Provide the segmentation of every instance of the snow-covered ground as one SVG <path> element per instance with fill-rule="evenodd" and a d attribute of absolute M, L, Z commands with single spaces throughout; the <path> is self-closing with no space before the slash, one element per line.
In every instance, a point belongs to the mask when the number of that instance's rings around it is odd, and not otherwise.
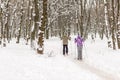
<path fill-rule="evenodd" d="M 120 62 L 119 64 L 120 60 L 120 50 L 113 50 L 112 48 L 108 48 L 107 45 L 107 40 L 103 40 L 98 39 L 97 38 L 95 42 L 91 44 L 91 43 L 90 41 L 86 41 L 85 45 L 87 45 L 83 48 L 85 48 L 84 50 L 84 54 L 87 54 L 85 55 L 84 56 L 86 60 L 85 62 L 92 66 L 97 67 L 95 68 L 99 68 L 99 69 L 111 74 L 111 75 L 115 75 L 115 76 L 120 78 Z"/>
<path fill-rule="evenodd" d="M 75 59 L 77 55 L 76 52 L 76 46 L 74 43 L 74 35 L 71 40 L 70 42 L 69 40 L 69 56 L 63 56 L 62 53 L 62 41 L 58 38 L 54 37 L 48 40 L 45 40 L 45 48 L 44 55 L 37 54 L 33 49 L 31 49 L 29 45 L 25 45 L 24 41 L 22 39 L 22 43 L 18 44 L 16 44 L 14 40 L 9 44 L 7 44 L 7 47 L 3 48 L 4 47 L 0 47 L 0 80 L 120 80 L 120 55 L 120 50 L 117 50 L 115 51 L 109 48 L 107 48 L 107 45 L 106 40 L 101 41 L 100 39 L 96 39 L 96 41 L 94 42 L 90 39 L 85 42 L 83 50 L 83 57 L 84 55 L 83 61 L 79 61 Z"/>

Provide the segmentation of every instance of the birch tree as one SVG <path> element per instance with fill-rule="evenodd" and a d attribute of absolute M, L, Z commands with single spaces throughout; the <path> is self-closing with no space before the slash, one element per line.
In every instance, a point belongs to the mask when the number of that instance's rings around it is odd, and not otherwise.
<path fill-rule="evenodd" d="M 108 11 L 109 13 L 108 8 L 108 1 L 106 0 L 104 0 L 104 2 L 105 8 L 104 6 L 105 14 L 105 19 L 106 31 L 106 35 L 109 40 L 111 28 L 110 28 L 109 15 Z"/>
<path fill-rule="evenodd" d="M 117 3 L 116 7 L 117 5 L 116 11 L 117 9 L 116 20 L 117 32 L 117 45 L 119 50 L 120 48 L 120 1 L 118 0 L 117 1 L 116 5 Z"/>

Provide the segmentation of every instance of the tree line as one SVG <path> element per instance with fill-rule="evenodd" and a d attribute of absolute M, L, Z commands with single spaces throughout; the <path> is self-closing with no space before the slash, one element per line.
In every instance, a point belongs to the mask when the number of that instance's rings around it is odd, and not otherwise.
<path fill-rule="evenodd" d="M 69 35 L 73 34 L 74 35 L 78 33 L 79 32 L 82 37 L 86 40 L 90 34 L 92 38 L 96 38 L 97 33 L 102 40 L 105 37 L 107 37 L 108 41 L 111 41 L 112 47 L 115 51 L 116 48 L 120 49 L 120 1 L 118 0 L 0 0 L 0 38 L 1 44 L 2 44 L 6 45 L 7 41 L 8 43 L 13 39 L 11 38 L 16 38 L 16 43 L 19 43 L 21 38 L 23 38 L 27 40 L 30 39 L 31 47 L 35 49 L 34 45 L 36 41 L 38 45 L 37 52 L 42 54 L 44 49 L 44 38 L 49 39 L 49 37 L 55 36 L 60 37 L 66 33 Z"/>

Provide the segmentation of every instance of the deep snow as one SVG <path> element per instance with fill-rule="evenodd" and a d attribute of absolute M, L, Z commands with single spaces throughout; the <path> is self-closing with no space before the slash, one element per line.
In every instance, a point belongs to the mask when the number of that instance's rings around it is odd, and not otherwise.
<path fill-rule="evenodd" d="M 0 50 L 0 80 L 119 80 L 120 78 L 120 57 L 120 50 L 117 50 L 115 51 L 109 48 L 107 48 L 107 45 L 106 40 L 101 40 L 97 38 L 93 43 L 91 39 L 87 39 L 89 40 L 85 41 L 83 51 L 83 57 L 84 55 L 83 61 L 80 61 L 76 60 L 76 55 L 77 57 L 76 50 L 76 46 L 74 43 L 74 37 L 73 35 L 71 41 L 69 41 L 69 56 L 63 56 L 62 53 L 62 41 L 58 38 L 54 37 L 49 39 L 50 40 L 45 40 L 45 50 L 43 55 L 37 54 L 36 51 L 30 48 L 30 45 L 25 45 L 25 44 L 24 40 L 20 40 L 23 42 L 19 44 L 16 44 L 14 40 L 11 43 L 7 44 L 7 47 L 1 47 Z"/>

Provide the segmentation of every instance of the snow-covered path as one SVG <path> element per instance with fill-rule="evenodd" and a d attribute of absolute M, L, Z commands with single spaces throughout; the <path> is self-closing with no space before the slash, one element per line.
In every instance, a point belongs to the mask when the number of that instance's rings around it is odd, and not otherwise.
<path fill-rule="evenodd" d="M 91 70 L 86 70 L 86 69 L 78 65 L 69 59 L 65 57 L 60 54 L 56 54 L 56 56 L 50 57 L 48 57 L 45 53 L 44 55 L 40 55 L 35 52 L 30 48 L 26 45 L 18 44 L 10 44 L 9 46 L 8 44 L 6 48 L 0 48 L 0 80 L 109 80 L 104 77 L 100 77 L 99 75 L 95 73 L 90 71 Z"/>
<path fill-rule="evenodd" d="M 71 58 L 72 57 L 68 57 L 68 59 L 69 59 L 73 62 L 77 64 L 79 67 L 80 65 L 80 68 L 87 70 L 93 73 L 102 78 L 104 78 L 101 80 L 120 80 L 120 78 L 114 74 L 114 75 L 99 69 L 95 67 L 90 65 L 87 63 L 83 61 L 79 61 Z"/>

